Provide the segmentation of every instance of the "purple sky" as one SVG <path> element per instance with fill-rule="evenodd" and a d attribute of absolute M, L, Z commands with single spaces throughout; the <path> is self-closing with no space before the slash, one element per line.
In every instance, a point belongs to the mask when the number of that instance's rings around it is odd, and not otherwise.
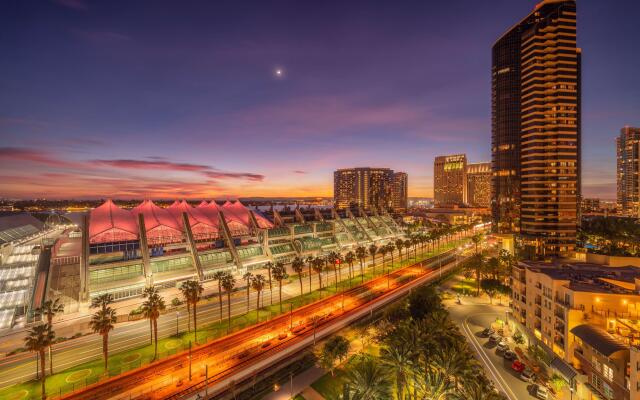
<path fill-rule="evenodd" d="M 432 196 L 432 159 L 439 154 L 466 152 L 471 161 L 490 160 L 490 49 L 495 39 L 532 9 L 536 2 L 523 0 L 426 2 L 264 1 L 97 1 L 81 0 L 29 1 L 13 0 L 0 3 L 0 165 L 0 197 L 216 197 L 332 194 L 332 170 L 345 166 L 381 166 L 409 172 L 410 196 Z M 586 196 L 615 197 L 615 136 L 624 124 L 640 126 L 640 57 L 637 23 L 640 1 L 580 0 L 578 4 L 578 41 L 583 50 L 583 191 Z"/>

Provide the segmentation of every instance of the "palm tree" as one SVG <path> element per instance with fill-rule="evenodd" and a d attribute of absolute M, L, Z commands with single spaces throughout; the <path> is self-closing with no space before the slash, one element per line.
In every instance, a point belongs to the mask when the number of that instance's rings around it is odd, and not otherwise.
<path fill-rule="evenodd" d="M 463 376 L 470 368 L 468 357 L 468 349 L 464 344 L 456 343 L 452 346 L 438 347 L 431 358 L 431 365 L 437 370 L 441 371 L 453 381 L 456 387 L 458 383 L 458 377 Z"/>
<path fill-rule="evenodd" d="M 396 239 L 395 242 L 395 247 L 397 250 L 399 254 L 400 261 L 402 264 L 402 249 L 404 246 L 404 241 L 401 239 Z"/>
<path fill-rule="evenodd" d="M 221 322 L 222 316 L 222 282 L 221 282 L 225 275 L 225 271 L 216 271 L 213 275 L 213 279 L 217 281 L 218 289 L 219 311 L 219 319 Z M 189 307 L 189 303 L 187 303 L 187 307 Z"/>
<path fill-rule="evenodd" d="M 273 302 L 272 289 L 272 273 L 273 263 L 269 261 L 270 262 L 265 263 L 265 268 L 267 269 L 268 275 L 268 279 L 270 295 L 270 304 L 271 306 Z"/>
<path fill-rule="evenodd" d="M 364 280 L 364 276 L 363 273 L 364 269 L 363 264 L 366 257 L 366 249 L 362 246 L 358 246 L 356 249 L 356 256 L 358 259 L 360 264 L 360 268 L 361 282 L 365 281 Z"/>
<path fill-rule="evenodd" d="M 110 307 L 97 305 L 99 309 L 92 315 L 89 325 L 93 332 L 101 335 L 103 340 L 102 342 L 102 346 L 104 362 L 104 373 L 108 375 L 108 344 L 109 332 L 114 329 L 117 318 L 116 311 Z"/>
<path fill-rule="evenodd" d="M 246 272 L 243 276 L 243 278 L 246 282 L 247 305 L 247 309 L 246 313 L 248 314 L 249 313 L 250 293 L 251 283 L 253 278 L 253 274 L 250 272 Z"/>
<path fill-rule="evenodd" d="M 316 257 L 312 262 L 312 267 L 313 271 L 317 273 L 319 278 L 319 289 L 321 290 L 323 289 L 322 278 L 322 273 L 324 269 L 324 260 L 318 257 Z"/>
<path fill-rule="evenodd" d="M 277 261 L 273 268 L 273 275 L 274 279 L 278 282 L 279 298 L 279 305 L 280 313 L 282 313 L 282 281 L 288 278 L 289 276 L 283 263 Z"/>
<path fill-rule="evenodd" d="M 236 282 L 235 278 L 233 276 L 230 272 L 226 271 L 222 280 L 222 287 L 225 291 L 227 295 L 228 315 L 228 330 L 230 330 L 231 322 L 230 316 L 231 310 L 231 294 L 235 286 Z"/>
<path fill-rule="evenodd" d="M 407 260 L 409 260 L 410 254 L 410 248 L 412 244 L 411 240 L 407 239 L 404 242 L 404 246 L 406 250 L 406 254 Z"/>
<path fill-rule="evenodd" d="M 368 248 L 369 255 L 372 257 L 373 270 L 373 274 L 375 277 L 375 269 L 376 265 L 375 260 L 378 250 L 378 248 L 375 244 L 371 244 Z"/>
<path fill-rule="evenodd" d="M 381 245 L 378 251 L 378 253 L 382 255 L 383 270 L 383 274 L 384 274 L 385 268 L 385 257 L 387 253 L 388 249 L 387 249 L 386 245 Z"/>
<path fill-rule="evenodd" d="M 266 281 L 263 275 L 259 274 L 258 274 L 253 277 L 251 282 L 251 286 L 257 293 L 257 305 L 256 310 L 257 320 L 259 320 L 260 299 L 260 295 L 265 286 Z"/>
<path fill-rule="evenodd" d="M 334 280 L 336 287 L 336 292 L 337 290 L 337 275 L 336 264 L 338 257 L 337 253 L 335 251 L 331 251 L 326 257 L 326 260 L 328 264 L 330 264 L 334 273 Z"/>
<path fill-rule="evenodd" d="M 302 272 L 304 268 L 304 261 L 299 257 L 295 257 L 292 261 L 291 266 L 292 264 L 292 268 L 298 275 L 298 276 L 300 287 L 300 296 L 304 295 L 303 294 Z"/>
<path fill-rule="evenodd" d="M 476 295 L 479 296 L 480 292 L 482 276 L 482 272 L 485 267 L 485 258 L 482 253 L 477 253 L 472 257 L 472 261 L 471 265 L 475 268 L 477 291 Z"/>
<path fill-rule="evenodd" d="M 395 246 L 393 243 L 389 242 L 385 247 L 386 247 L 388 252 L 389 252 L 391 258 L 391 262 L 390 269 L 393 269 L 394 263 L 394 254 Z"/>
<path fill-rule="evenodd" d="M 197 303 L 200 301 L 203 290 L 203 286 L 199 281 L 193 280 L 187 280 L 180 285 L 180 290 L 187 304 L 188 312 L 189 313 L 191 309 L 193 313 L 193 320 L 195 340 L 197 344 Z M 219 280 L 224 279 L 224 276 L 227 273 L 223 273 L 223 276 L 217 278 L 219 283 L 221 281 Z M 216 273 L 223 271 L 217 271 Z"/>
<path fill-rule="evenodd" d="M 404 399 L 404 389 L 407 383 L 407 377 L 413 360 L 412 351 L 406 343 L 400 343 L 400 346 L 388 346 L 383 348 L 380 355 L 382 362 L 389 370 L 395 374 L 395 379 L 397 399 Z"/>
<path fill-rule="evenodd" d="M 474 234 L 471 239 L 475 246 L 475 253 L 478 254 L 479 250 L 479 245 L 481 242 L 483 238 L 483 237 L 482 233 L 478 232 L 479 233 Z"/>
<path fill-rule="evenodd" d="M 39 356 L 40 360 L 40 365 L 41 393 L 42 399 L 46 399 L 45 379 L 46 381 L 45 364 L 45 351 L 53 342 L 55 338 L 55 334 L 51 329 L 50 325 L 45 323 L 40 325 L 34 326 L 27 332 L 27 336 L 24 340 L 26 349 L 32 352 L 36 352 Z"/>
<path fill-rule="evenodd" d="M 147 286 L 143 291 L 143 295 L 146 299 L 147 298 L 153 295 L 158 295 L 159 293 L 158 289 L 154 286 Z M 150 318 L 149 320 L 150 336 L 150 344 L 154 343 L 153 342 L 153 322 Z"/>
<path fill-rule="evenodd" d="M 154 359 L 157 359 L 158 337 L 157 321 L 162 311 L 166 310 L 166 305 L 163 298 L 156 292 L 153 292 L 148 295 L 146 300 L 142 303 L 141 308 L 143 312 L 144 317 L 149 320 L 153 327 L 153 337 L 152 339 L 155 345 L 154 350 Z"/>
<path fill-rule="evenodd" d="M 42 306 L 35 310 L 36 314 L 46 317 L 47 323 L 53 330 L 52 322 L 55 316 L 64 312 L 64 305 L 60 301 L 58 297 L 54 300 L 47 300 L 43 302 Z M 49 359 L 49 363 L 50 375 L 53 375 L 53 369 L 52 344 L 48 347 Z"/>
<path fill-rule="evenodd" d="M 374 400 L 391 398 L 390 385 L 386 369 L 370 356 L 365 356 L 360 358 L 348 372 L 346 378 L 346 383 L 348 386 L 351 400 Z"/>
<path fill-rule="evenodd" d="M 488 389 L 477 380 L 473 379 L 466 382 L 462 387 L 457 390 L 457 393 L 454 394 L 453 399 L 458 400 L 499 400 L 504 398 L 499 395 L 492 390 Z"/>
<path fill-rule="evenodd" d="M 311 294 L 312 288 L 312 271 L 313 263 L 315 259 L 313 256 L 309 255 L 306 259 L 306 263 L 308 268 L 309 282 L 309 291 Z"/>
<path fill-rule="evenodd" d="M 356 258 L 355 254 L 351 251 L 350 251 L 346 253 L 345 258 L 345 262 L 347 262 L 349 266 L 349 283 L 351 287 L 352 276 L 353 274 L 353 264 Z"/>
<path fill-rule="evenodd" d="M 420 374 L 417 386 L 419 396 L 423 399 L 436 400 L 446 400 L 453 394 L 455 389 L 446 375 L 438 371 L 434 371 L 427 369 Z"/>
<path fill-rule="evenodd" d="M 107 293 L 95 297 L 91 300 L 91 304 L 90 307 L 93 308 L 99 308 L 103 310 L 110 306 L 114 301 L 112 294 Z"/>

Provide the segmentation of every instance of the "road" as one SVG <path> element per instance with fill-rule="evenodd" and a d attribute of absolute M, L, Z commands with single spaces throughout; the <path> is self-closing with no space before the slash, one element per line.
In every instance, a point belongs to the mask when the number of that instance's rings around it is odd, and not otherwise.
<path fill-rule="evenodd" d="M 531 384 L 522 381 L 517 373 L 510 368 L 511 362 L 505 360 L 501 355 L 496 352 L 495 345 L 489 344 L 488 338 L 481 337 L 480 332 L 491 325 L 498 318 L 504 319 L 508 307 L 487 304 L 485 298 L 463 297 L 460 305 L 451 300 L 446 303 L 452 319 L 460 328 L 471 346 L 476 352 L 480 361 L 484 366 L 488 376 L 494 383 L 499 390 L 511 400 L 521 400 L 529 398 L 534 398 L 529 392 Z M 511 348 L 515 347 L 510 341 Z"/>
<path fill-rule="evenodd" d="M 65 399 L 87 400 L 135 398 L 142 395 L 148 399 L 174 399 L 186 397 L 198 387 L 185 392 L 186 382 L 189 382 L 189 367 L 194 373 L 193 382 L 204 381 L 206 370 L 210 387 L 221 387 L 227 379 L 239 380 L 238 374 L 245 374 L 252 368 L 259 364 L 267 366 L 274 365 L 270 358 L 277 357 L 284 351 L 305 341 L 313 341 L 317 331 L 326 331 L 332 324 L 347 323 L 359 313 L 368 313 L 375 302 L 388 302 L 417 284 L 439 277 L 438 271 L 417 266 L 411 266 L 392 272 L 389 281 L 385 275 L 348 290 L 343 293 L 332 296 L 293 311 L 292 315 L 282 315 L 271 320 L 206 344 L 194 349 L 190 357 L 185 352 L 157 362 L 149 366 L 126 373 L 89 387 L 84 390 L 65 396 Z M 453 263 L 447 267 L 453 268 Z"/>
<path fill-rule="evenodd" d="M 92 334 L 64 342 L 53 346 L 54 371 L 60 371 L 79 364 L 101 358 L 102 339 L 99 335 Z M 119 323 L 110 335 L 110 354 L 114 354 L 124 351 L 134 349 L 146 344 L 149 339 L 149 326 L 147 320 L 139 320 L 125 323 Z M 36 378 L 36 362 L 34 354 L 24 352 L 0 360 L 0 389 Z M 198 306 L 198 325 L 203 326 L 220 320 L 219 305 L 216 301 L 204 302 Z M 158 335 L 160 339 L 170 337 L 176 333 L 176 314 L 171 312 L 161 316 L 158 322 Z M 246 292 L 242 290 L 231 297 L 231 317 L 245 314 L 247 310 Z M 283 287 L 283 302 L 288 299 L 299 295 L 299 281 L 295 279 Z M 186 331 L 188 322 L 187 312 L 182 311 L 178 318 L 178 328 L 180 332 Z M 249 301 L 249 309 L 255 311 L 256 295 L 252 289 Z M 312 275 L 312 288 L 317 290 L 319 283 L 317 273 Z M 270 296 L 268 288 L 262 293 L 264 304 L 269 304 Z M 303 279 L 303 290 L 306 294 L 309 290 L 309 281 L 308 276 Z M 333 282 L 333 274 L 324 274 L 323 283 Z M 227 307 L 226 302 L 226 296 L 223 296 L 223 313 L 222 318 L 226 318 Z M 273 297 L 275 303 L 278 297 L 277 286 L 274 281 L 274 290 Z M 348 276 L 346 264 L 342 269 L 341 275 L 344 279 Z M 357 263 L 353 266 L 356 274 L 360 271 Z M 376 269 L 382 270 L 379 257 Z M 368 260 L 364 267 L 369 267 L 372 263 Z M 243 281 L 237 281 L 241 285 Z"/>

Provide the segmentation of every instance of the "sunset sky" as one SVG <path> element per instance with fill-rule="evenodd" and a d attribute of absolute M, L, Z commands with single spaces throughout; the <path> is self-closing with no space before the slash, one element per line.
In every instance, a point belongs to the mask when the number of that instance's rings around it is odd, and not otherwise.
<path fill-rule="evenodd" d="M 537 2 L 528 0 L 462 1 L 172 1 L 11 0 L 0 3 L 0 197 L 95 198 L 99 197 L 150 198 L 281 196 L 332 196 L 332 171 L 342 167 L 379 166 L 409 173 L 409 196 L 432 196 L 434 155 L 465 152 L 471 161 L 490 161 L 490 79 L 491 47 L 496 38 L 528 13 Z M 640 126 L 640 55 L 637 17 L 640 13 L 640 1 L 579 0 L 578 5 L 578 44 L 583 50 L 583 193 L 587 196 L 615 198 L 615 137 L 624 124 Z"/>

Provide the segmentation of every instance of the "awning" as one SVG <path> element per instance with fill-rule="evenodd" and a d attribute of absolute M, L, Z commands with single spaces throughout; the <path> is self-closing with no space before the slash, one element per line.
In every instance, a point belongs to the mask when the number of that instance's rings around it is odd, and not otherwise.
<path fill-rule="evenodd" d="M 561 374 L 567 381 L 570 385 L 572 381 L 578 374 L 578 373 L 572 366 L 567 363 L 562 359 L 558 357 L 555 357 L 550 364 L 551 367 L 561 373 Z"/>

